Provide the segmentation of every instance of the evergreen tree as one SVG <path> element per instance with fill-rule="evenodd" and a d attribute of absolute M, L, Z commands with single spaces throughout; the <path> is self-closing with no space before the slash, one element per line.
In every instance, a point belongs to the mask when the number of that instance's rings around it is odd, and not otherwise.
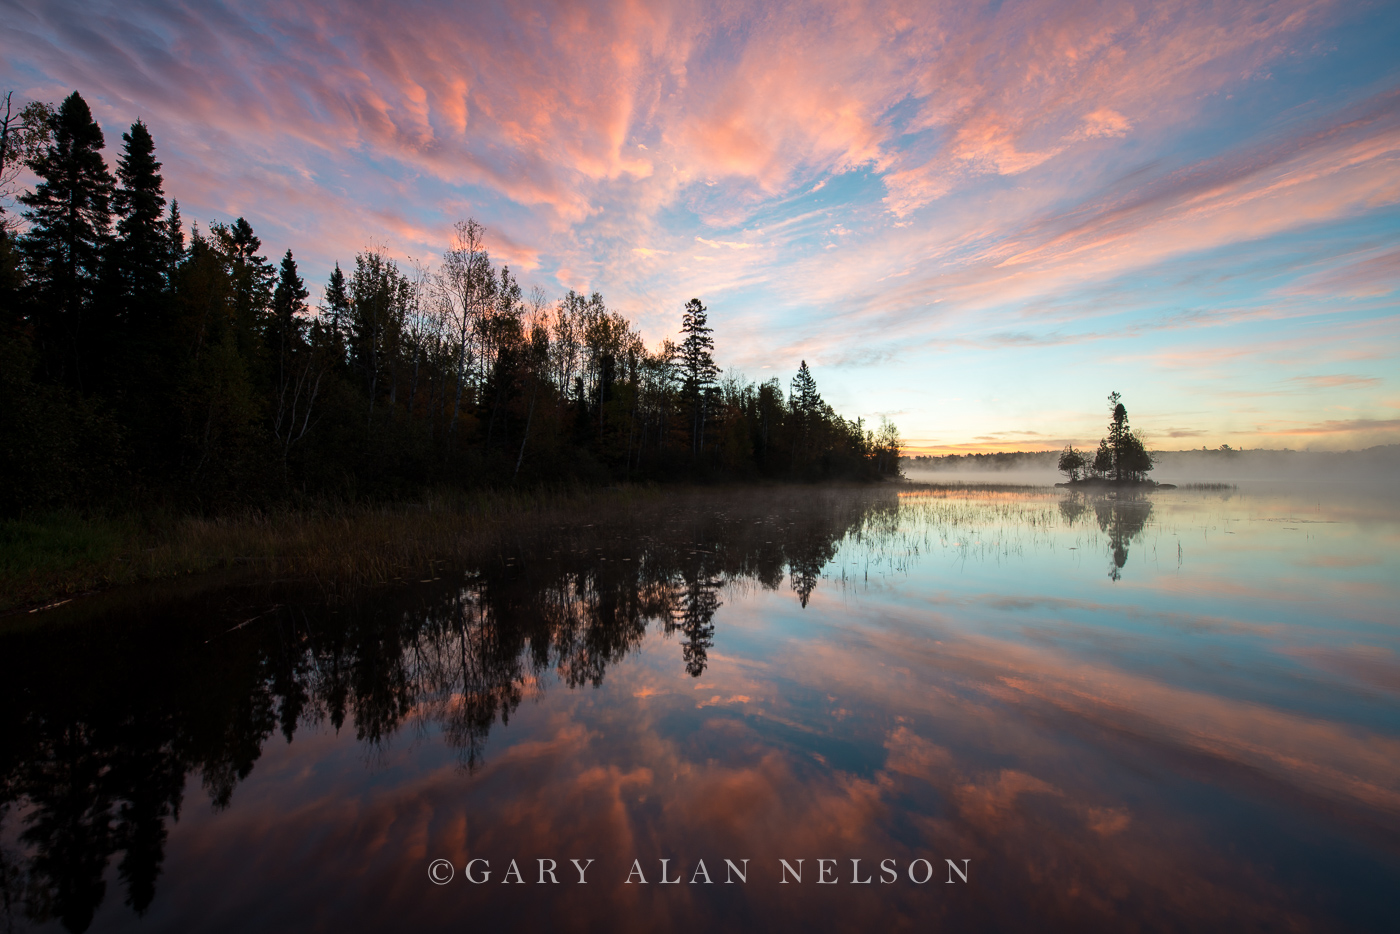
<path fill-rule="evenodd" d="M 265 319 L 269 311 L 272 286 L 275 274 L 271 266 L 264 257 L 256 255 L 262 244 L 245 218 L 240 217 L 231 225 L 215 224 L 211 229 L 214 241 L 227 266 L 232 288 L 233 313 L 240 352 L 247 361 L 253 361 L 258 355 L 257 336 L 265 330 Z"/>
<path fill-rule="evenodd" d="M 343 361 L 345 357 L 351 314 L 350 301 L 343 273 L 337 262 L 334 268 L 324 292 L 322 312 L 326 319 L 330 340 L 338 350 L 337 359 Z"/>
<path fill-rule="evenodd" d="M 1126 408 L 1121 403 L 1121 394 L 1115 391 L 1107 397 L 1111 415 L 1106 442 L 1112 453 L 1114 480 L 1124 480 L 1123 474 L 1126 449 L 1125 445 L 1129 430 Z"/>
<path fill-rule="evenodd" d="M 1105 477 L 1113 473 L 1114 467 L 1113 451 L 1108 442 L 1107 438 L 1100 441 L 1090 468 L 1096 476 Z"/>
<path fill-rule="evenodd" d="M 177 200 L 173 200 L 167 218 L 164 223 L 165 243 L 165 262 L 164 273 L 167 287 L 173 289 L 178 268 L 186 257 L 185 234 Z"/>
<path fill-rule="evenodd" d="M 681 331 L 684 336 L 679 347 L 682 381 L 682 391 L 692 413 L 692 457 L 698 456 L 703 447 L 706 390 L 712 385 L 719 371 L 713 359 L 714 343 L 711 329 L 707 325 L 707 309 L 698 298 L 693 298 L 685 306 Z"/>
<path fill-rule="evenodd" d="M 89 358 L 107 335 L 104 321 L 94 319 L 94 300 L 101 270 L 102 253 L 109 232 L 112 180 L 101 154 L 105 141 L 101 130 L 81 96 L 76 91 L 65 100 L 51 121 L 52 143 L 29 164 L 41 181 L 33 192 L 20 196 L 31 226 L 21 243 L 27 275 L 35 294 L 34 324 L 40 352 L 51 376 L 81 388 Z"/>
<path fill-rule="evenodd" d="M 107 259 L 119 318 L 139 335 L 147 331 L 154 301 L 166 286 L 169 263 L 169 230 L 162 216 L 166 205 L 159 163 L 154 157 L 154 143 L 144 123 L 138 120 L 123 137 L 124 151 L 118 162 L 117 177 L 119 184 L 112 199 L 117 231 Z"/>
<path fill-rule="evenodd" d="M 1130 432 L 1125 434 L 1121 442 L 1119 452 L 1116 458 L 1116 465 L 1121 475 L 1130 480 L 1140 481 L 1146 479 L 1146 475 L 1153 467 L 1153 458 L 1138 435 Z"/>
<path fill-rule="evenodd" d="M 807 364 L 802 360 L 798 371 L 791 382 L 790 391 L 790 405 L 799 419 L 811 420 L 820 413 L 823 403 Z"/>
<path fill-rule="evenodd" d="M 412 284 L 403 276 L 394 262 L 377 251 L 367 251 L 356 256 L 356 268 L 350 283 L 351 307 L 350 340 L 351 366 L 361 375 L 368 398 L 371 424 L 377 399 L 383 389 L 394 390 L 392 379 L 385 384 L 401 338 Z"/>
<path fill-rule="evenodd" d="M 278 281 L 273 294 L 271 327 L 274 345 L 278 347 L 280 352 L 289 352 L 300 342 L 302 325 L 300 318 L 306 308 L 306 300 L 309 294 L 299 274 L 292 252 L 288 250 L 281 262 Z"/>
<path fill-rule="evenodd" d="M 821 417 L 824 404 L 817 390 L 815 380 L 811 375 L 807 363 L 802 359 L 799 369 L 790 384 L 789 402 L 797 435 L 793 440 L 793 465 L 795 470 L 799 460 L 805 459 L 812 440 L 813 431 Z"/>
<path fill-rule="evenodd" d="M 275 404 L 271 408 L 273 435 L 281 447 L 284 482 L 287 477 L 287 460 L 293 444 L 305 437 L 310 428 L 324 375 L 328 369 L 320 335 L 313 335 L 313 340 L 321 343 L 321 348 L 307 343 L 306 326 L 303 318 L 309 293 L 299 275 L 292 253 L 288 249 L 281 263 L 277 285 L 273 293 L 269 345 L 277 360 Z"/>

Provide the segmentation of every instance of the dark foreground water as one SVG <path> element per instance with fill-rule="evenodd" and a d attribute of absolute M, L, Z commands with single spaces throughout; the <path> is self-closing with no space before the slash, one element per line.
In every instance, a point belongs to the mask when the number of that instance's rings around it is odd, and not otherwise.
<path fill-rule="evenodd" d="M 1058 492 L 782 491 L 690 497 L 615 518 L 527 535 L 484 567 L 331 602 L 313 586 L 271 583 L 190 594 L 132 592 L 27 617 L 0 632 L 0 837 L 4 924 L 15 930 L 249 931 L 620 930 L 1395 930 L 1400 890 L 1400 512 L 1383 491 L 1318 484 L 1088 499 Z"/>

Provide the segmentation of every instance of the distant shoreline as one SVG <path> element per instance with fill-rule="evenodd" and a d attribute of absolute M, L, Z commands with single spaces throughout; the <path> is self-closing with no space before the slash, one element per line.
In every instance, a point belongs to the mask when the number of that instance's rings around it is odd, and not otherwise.
<path fill-rule="evenodd" d="M 1392 482 L 1400 479 L 1400 445 L 1385 445 L 1350 451 L 1331 452 L 1278 449 L 1152 451 L 1155 476 L 1178 485 L 1202 482 L 1230 482 L 1277 480 L 1311 480 Z M 1066 479 L 1058 469 L 1059 450 L 901 457 L 900 467 L 909 480 L 939 482 L 972 475 L 982 481 L 1048 485 Z"/>

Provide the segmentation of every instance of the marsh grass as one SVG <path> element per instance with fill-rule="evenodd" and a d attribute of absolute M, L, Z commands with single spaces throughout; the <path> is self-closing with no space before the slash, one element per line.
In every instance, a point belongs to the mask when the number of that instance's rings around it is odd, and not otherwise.
<path fill-rule="evenodd" d="M 318 580 L 329 593 L 392 580 L 430 578 L 438 566 L 479 561 L 510 547 L 522 538 L 599 517 L 617 518 L 662 497 L 654 488 L 637 486 L 607 489 L 569 488 L 527 491 L 442 492 L 429 495 L 422 502 L 385 505 L 326 503 L 294 509 L 248 511 L 211 518 L 157 513 L 145 516 L 84 517 L 71 512 L 0 523 L 0 612 L 41 607 L 76 595 L 124 585 L 240 567 L 263 577 L 295 577 Z"/>

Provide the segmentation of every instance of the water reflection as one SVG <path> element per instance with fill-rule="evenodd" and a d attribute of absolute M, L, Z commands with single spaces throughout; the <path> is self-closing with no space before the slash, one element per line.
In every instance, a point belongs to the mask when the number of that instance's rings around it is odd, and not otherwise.
<path fill-rule="evenodd" d="M 777 591 L 786 570 L 804 608 L 838 542 L 874 514 L 898 510 L 894 494 L 834 502 L 829 509 L 732 514 L 703 509 L 591 534 L 559 529 L 556 537 L 523 543 L 519 554 L 465 576 L 367 596 L 350 605 L 328 606 L 317 591 L 239 592 L 135 614 L 114 613 L 100 626 L 43 629 L 7 636 L 0 657 L 0 814 L 23 825 L 16 841 L 27 856 L 3 851 L 3 898 L 33 921 L 59 920 L 68 931 L 85 931 L 106 895 L 104 872 L 115 853 L 126 904 L 140 916 L 150 905 L 161 870 L 168 822 L 179 817 L 187 776 L 197 775 L 215 810 L 226 809 L 274 732 L 292 743 L 300 725 L 328 723 L 338 732 L 349 721 L 358 740 L 371 746 L 384 743 L 412 719 L 436 727 L 469 772 L 482 764 L 488 735 L 498 720 L 503 724 L 549 672 L 568 688 L 602 685 L 609 667 L 637 648 L 651 628 L 679 640 L 681 661 L 693 679 L 706 671 L 723 587 L 745 579 Z"/>
<path fill-rule="evenodd" d="M 1067 494 L 1058 505 L 1058 510 L 1066 525 L 1073 526 L 1082 521 L 1091 509 L 1100 531 L 1108 534 L 1108 548 L 1110 561 L 1108 577 L 1115 582 L 1120 580 L 1129 555 L 1129 544 L 1141 537 L 1151 518 L 1153 505 L 1146 494 L 1133 491 L 1116 491 L 1107 495 L 1087 496 L 1077 493 Z"/>
<path fill-rule="evenodd" d="M 7 918 L 73 930 L 121 926 L 187 929 L 210 917 L 211 878 L 263 909 L 272 926 L 313 927 L 330 911 L 342 928 L 451 927 L 468 917 L 497 928 L 615 924 L 620 929 L 848 926 L 942 921 L 954 927 L 1087 928 L 1323 925 L 1368 926 L 1382 903 L 1367 887 L 1400 876 L 1400 726 L 1394 713 L 1393 560 L 1394 523 L 1365 532 L 1297 506 L 1221 513 L 1190 497 L 1098 499 L 1031 491 L 709 496 L 530 538 L 470 573 L 390 587 L 336 605 L 306 586 L 265 585 L 88 612 L 0 636 L 0 879 Z M 598 856 L 604 873 L 633 858 L 751 857 L 759 867 L 787 858 L 972 857 L 982 887 L 939 896 L 907 886 L 868 897 L 766 887 L 673 900 L 616 886 L 545 899 L 455 888 L 457 901 L 420 897 L 426 858 Z M 1163 570 L 1150 561 L 1149 536 L 1172 539 L 1200 561 Z M 1309 637 L 1312 597 L 1327 599 L 1327 632 Z M 1276 573 L 1281 548 L 1294 548 L 1297 582 Z M 284 882 L 290 873 L 311 873 L 304 892 Z M 1133 550 L 1132 587 L 1117 586 Z M 1365 668 L 1367 679 L 1318 679 Z"/>

